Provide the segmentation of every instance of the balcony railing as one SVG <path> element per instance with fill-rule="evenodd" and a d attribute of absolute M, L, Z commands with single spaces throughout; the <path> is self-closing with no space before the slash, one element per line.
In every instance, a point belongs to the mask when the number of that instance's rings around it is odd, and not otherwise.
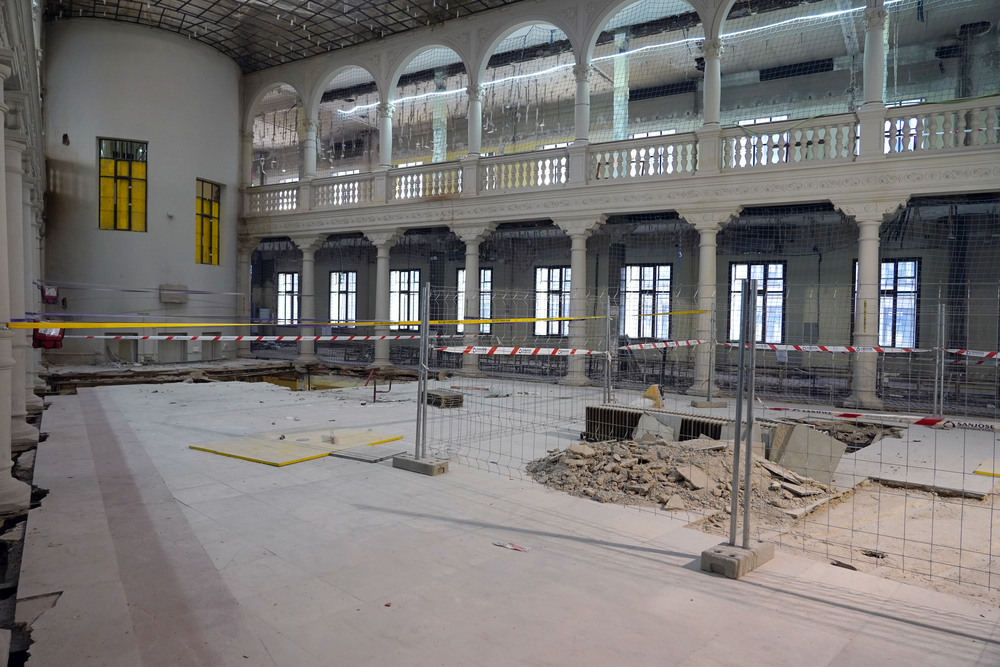
<path fill-rule="evenodd" d="M 462 191 L 462 171 L 458 163 L 437 163 L 400 170 L 391 176 L 391 199 L 398 200 L 416 199 L 449 195 L 459 195 Z"/>
<path fill-rule="evenodd" d="M 567 149 L 562 148 L 536 153 L 524 153 L 505 156 L 482 158 L 479 168 L 481 192 L 504 191 L 560 187 L 569 181 L 569 157 Z"/>
<path fill-rule="evenodd" d="M 819 161 L 851 161 L 857 153 L 858 120 L 852 113 L 838 116 L 798 121 L 791 121 L 725 129 L 722 138 L 723 154 L 722 167 L 726 170 L 754 168 Z"/>
<path fill-rule="evenodd" d="M 245 188 L 243 213 L 246 217 L 292 214 L 308 210 L 376 206 L 398 201 L 416 201 L 442 197 L 471 197 L 518 191 L 541 191 L 569 187 L 605 187 L 616 183 L 684 177 L 711 176 L 734 172 L 764 171 L 798 165 L 841 164 L 863 159 L 875 160 L 925 152 L 949 152 L 976 150 L 1000 144 L 1000 96 L 948 103 L 892 108 L 872 119 L 861 113 L 716 130 L 581 146 L 573 146 L 502 156 L 492 156 L 291 183 Z M 883 146 L 861 142 L 861 124 L 874 136 L 884 132 Z M 706 146 L 721 153 L 721 165 L 705 158 Z"/>
<path fill-rule="evenodd" d="M 1000 131 L 998 120 L 1000 105 L 996 97 L 963 101 L 951 103 L 892 108 L 886 113 L 884 152 L 891 156 L 920 152 L 952 150 L 997 144 Z"/>

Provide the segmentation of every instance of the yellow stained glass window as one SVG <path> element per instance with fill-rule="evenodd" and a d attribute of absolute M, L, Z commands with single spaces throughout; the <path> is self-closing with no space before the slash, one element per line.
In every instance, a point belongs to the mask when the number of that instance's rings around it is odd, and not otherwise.
<path fill-rule="evenodd" d="M 218 265 L 219 261 L 220 225 L 220 209 L 221 189 L 220 185 L 199 179 L 196 183 L 196 263 Z"/>
<path fill-rule="evenodd" d="M 106 230 L 146 231 L 146 168 L 147 146 L 145 142 L 111 139 L 99 139 L 99 229 Z"/>

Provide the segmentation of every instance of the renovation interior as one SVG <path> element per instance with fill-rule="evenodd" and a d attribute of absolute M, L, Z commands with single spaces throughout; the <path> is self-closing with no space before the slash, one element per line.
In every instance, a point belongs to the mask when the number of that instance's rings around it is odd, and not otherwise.
<path fill-rule="evenodd" d="M 985 461 L 1000 419 L 1000 7 L 994 0 L 625 0 L 607 3 L 556 0 L 9 0 L 0 7 L 0 72 L 4 137 L 0 274 L 0 405 L 0 507 L 31 531 L 31 486 L 12 472 L 11 456 L 42 446 L 46 396 L 68 387 L 123 383 L 123 376 L 182 380 L 192 367 L 228 380 L 282 374 L 299 386 L 329 372 L 387 383 L 413 377 L 420 364 L 419 321 L 427 317 L 436 342 L 425 365 L 443 377 L 606 390 L 574 395 L 555 421 L 583 420 L 584 405 L 652 386 L 701 402 L 735 393 L 743 279 L 755 279 L 757 397 L 822 410 L 937 417 L 993 426 L 981 444 Z M 463 346 L 599 351 L 543 357 L 456 353 Z M 508 458 L 512 477 L 531 459 Z M 117 430 L 112 412 L 99 427 Z"/>

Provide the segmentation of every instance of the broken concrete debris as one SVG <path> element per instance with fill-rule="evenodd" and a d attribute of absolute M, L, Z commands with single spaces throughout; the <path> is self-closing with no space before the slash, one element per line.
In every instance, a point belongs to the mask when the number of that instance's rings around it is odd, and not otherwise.
<path fill-rule="evenodd" d="M 633 505 L 656 504 L 667 510 L 686 510 L 706 514 L 708 526 L 714 521 L 728 525 L 727 512 L 731 496 L 732 450 L 723 442 L 703 438 L 681 442 L 644 438 L 640 441 L 577 442 L 562 450 L 550 450 L 547 455 L 528 464 L 527 471 L 536 481 L 561 490 L 598 501 Z M 755 520 L 768 525 L 782 524 L 791 518 L 801 518 L 831 499 L 828 487 L 767 460 L 754 455 L 751 502 Z"/>

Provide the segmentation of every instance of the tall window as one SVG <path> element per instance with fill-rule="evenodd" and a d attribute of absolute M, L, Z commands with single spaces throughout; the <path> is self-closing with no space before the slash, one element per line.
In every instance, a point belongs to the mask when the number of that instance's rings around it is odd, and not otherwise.
<path fill-rule="evenodd" d="M 742 281 L 748 279 L 757 280 L 756 303 L 756 342 L 783 343 L 784 320 L 785 284 L 784 280 L 785 262 L 773 263 L 731 263 L 729 340 L 734 341 L 739 340 L 743 308 L 742 295 Z"/>
<path fill-rule="evenodd" d="M 219 265 L 219 231 L 221 186 L 210 182 L 197 179 L 196 187 L 196 263 Z"/>
<path fill-rule="evenodd" d="M 668 315 L 671 305 L 671 265 L 625 265 L 621 271 L 620 333 L 633 338 L 647 338 L 668 339 L 670 320 Z"/>
<path fill-rule="evenodd" d="M 394 322 L 415 321 L 420 320 L 420 270 L 393 270 L 390 274 L 390 320 Z M 418 325 L 403 325 L 394 327 L 398 329 L 419 330 Z"/>
<path fill-rule="evenodd" d="M 547 318 L 570 317 L 571 268 L 564 266 L 559 267 L 536 267 L 535 312 L 535 317 L 539 319 Z M 534 335 L 551 335 L 566 336 L 568 332 L 568 321 L 564 320 L 558 321 L 536 321 L 534 327 Z"/>
<path fill-rule="evenodd" d="M 357 271 L 330 271 L 330 312 L 329 317 L 332 322 L 350 322 L 356 320 L 357 283 Z"/>
<path fill-rule="evenodd" d="M 99 228 L 104 230 L 146 231 L 146 180 L 147 142 L 110 139 L 99 139 L 99 171 L 100 177 Z"/>
<path fill-rule="evenodd" d="M 277 324 L 297 324 L 299 320 L 299 274 L 294 272 L 280 272 L 278 276 L 277 307 Z"/>
<path fill-rule="evenodd" d="M 479 308 L 479 319 L 487 319 L 491 318 L 492 288 L 492 268 L 480 268 Z M 457 292 L 457 320 L 466 318 L 465 309 L 465 286 L 466 272 L 464 268 L 458 269 Z M 491 333 L 491 324 L 479 324 L 478 331 L 485 334 Z M 465 329 L 460 323 L 457 327 L 457 333 L 463 333 Z"/>

